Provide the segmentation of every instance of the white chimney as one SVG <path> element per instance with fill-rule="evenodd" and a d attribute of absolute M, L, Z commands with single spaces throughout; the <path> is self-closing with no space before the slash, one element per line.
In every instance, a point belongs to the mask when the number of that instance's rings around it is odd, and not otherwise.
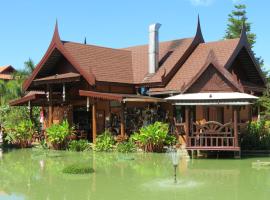
<path fill-rule="evenodd" d="M 157 23 L 149 26 L 149 52 L 148 50 L 149 56 L 149 67 L 148 71 L 150 74 L 155 73 L 158 68 L 159 60 L 159 44 L 158 31 L 161 25 L 162 24 Z"/>

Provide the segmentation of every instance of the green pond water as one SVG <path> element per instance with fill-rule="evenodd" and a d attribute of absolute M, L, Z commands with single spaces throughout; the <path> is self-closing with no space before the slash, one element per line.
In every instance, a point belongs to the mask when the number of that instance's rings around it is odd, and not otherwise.
<path fill-rule="evenodd" d="M 270 158 L 258 158 L 235 160 L 237 159 L 196 159 L 188 161 L 182 158 L 177 169 L 178 179 L 177 185 L 173 182 L 173 168 L 169 156 L 165 154 L 146 154 L 140 153 L 132 154 L 102 153 L 94 153 L 90 152 L 84 153 L 47 151 L 35 149 L 27 149 L 25 150 L 15 150 L 3 152 L 0 156 L 0 199 L 3 200 L 68 200 L 82 200 L 86 199 L 101 200 L 147 200 L 152 199 L 157 200 L 161 199 L 198 200 L 250 200 L 270 200 L 270 168 L 252 168 L 252 162 L 256 162 L 258 159 L 262 161 L 270 161 Z M 87 162 L 95 169 L 95 173 L 86 175 L 68 175 L 62 173 L 62 169 L 69 164 Z"/>

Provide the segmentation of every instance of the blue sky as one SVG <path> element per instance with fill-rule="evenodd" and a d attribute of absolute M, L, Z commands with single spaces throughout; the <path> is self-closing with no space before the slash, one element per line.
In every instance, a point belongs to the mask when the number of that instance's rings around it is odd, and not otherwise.
<path fill-rule="evenodd" d="M 252 24 L 252 31 L 257 34 L 257 42 L 254 49 L 257 55 L 262 57 L 265 61 L 266 68 L 270 70 L 270 54 L 267 47 L 270 43 L 270 28 L 268 27 L 270 16 L 269 8 L 270 4 L 270 0 L 262 0 L 258 1 L 250 0 L 133 0 L 78 0 L 74 1 L 62 0 L 0 0 L 0 66 L 10 64 L 17 68 L 22 68 L 24 63 L 29 57 L 33 59 L 35 63 L 39 62 L 48 47 L 51 40 L 56 19 L 58 19 L 59 29 L 61 39 L 78 42 L 84 42 L 84 37 L 88 38 L 86 43 L 118 48 L 147 43 L 148 41 L 148 25 L 157 21 L 162 24 L 160 31 L 160 40 L 164 41 L 179 38 L 190 37 L 194 36 L 196 28 L 197 15 L 200 14 L 203 35 L 206 41 L 212 41 L 221 39 L 224 35 L 226 27 L 228 15 L 233 8 L 233 4 L 239 2 L 247 4 L 248 19 Z"/>

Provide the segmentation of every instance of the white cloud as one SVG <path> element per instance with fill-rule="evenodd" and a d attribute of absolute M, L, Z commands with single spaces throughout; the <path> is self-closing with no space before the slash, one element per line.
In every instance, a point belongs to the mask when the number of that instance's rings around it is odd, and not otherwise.
<path fill-rule="evenodd" d="M 209 6 L 215 1 L 213 0 L 188 0 L 190 1 L 192 5 L 197 6 Z"/>

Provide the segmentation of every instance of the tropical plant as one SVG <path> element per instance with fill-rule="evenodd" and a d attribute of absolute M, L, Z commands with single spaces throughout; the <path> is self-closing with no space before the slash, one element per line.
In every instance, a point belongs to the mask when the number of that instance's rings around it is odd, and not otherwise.
<path fill-rule="evenodd" d="M 123 141 L 117 144 L 116 149 L 118 152 L 122 153 L 126 153 L 135 152 L 136 150 L 136 146 L 134 142 L 131 139 L 127 141 Z"/>
<path fill-rule="evenodd" d="M 270 150 L 270 121 L 262 120 L 258 120 L 260 121 L 253 121 L 248 125 L 247 132 L 242 135 L 242 139 L 241 143 L 242 149 L 247 150 Z"/>
<path fill-rule="evenodd" d="M 26 73 L 27 74 L 31 74 L 34 70 L 36 66 L 35 66 L 34 62 L 30 57 L 28 60 L 24 62 L 24 70 Z"/>
<path fill-rule="evenodd" d="M 86 151 L 91 149 L 90 144 L 87 140 L 71 140 L 68 145 L 68 149 L 71 151 Z"/>
<path fill-rule="evenodd" d="M 66 148 L 68 136 L 72 135 L 73 134 L 73 130 L 74 128 L 69 126 L 69 124 L 67 120 L 64 120 L 62 123 L 58 124 L 54 124 L 49 127 L 46 129 L 47 139 L 48 141 L 54 149 L 62 149 Z"/>
<path fill-rule="evenodd" d="M 134 133 L 131 137 L 133 141 L 139 145 L 144 151 L 151 152 L 162 152 L 163 150 L 164 145 L 169 145 L 173 144 L 176 140 L 177 139 L 173 136 L 168 134 L 169 130 L 169 128 L 168 124 L 161 122 L 154 122 L 156 123 L 140 128 L 140 129 L 138 133 Z"/>
<path fill-rule="evenodd" d="M 98 151 L 106 151 L 104 152 L 112 151 L 115 143 L 115 141 L 112 135 L 109 131 L 106 131 L 104 132 L 96 138 L 96 141 L 94 145 L 93 146 L 93 150 Z"/>
<path fill-rule="evenodd" d="M 22 120 L 15 124 L 8 124 L 5 128 L 5 135 L 6 133 L 5 139 L 9 144 L 13 144 L 22 147 L 27 147 L 31 146 L 32 137 L 34 133 L 34 126 L 31 120 L 30 120 L 24 119 L 26 120 Z"/>

